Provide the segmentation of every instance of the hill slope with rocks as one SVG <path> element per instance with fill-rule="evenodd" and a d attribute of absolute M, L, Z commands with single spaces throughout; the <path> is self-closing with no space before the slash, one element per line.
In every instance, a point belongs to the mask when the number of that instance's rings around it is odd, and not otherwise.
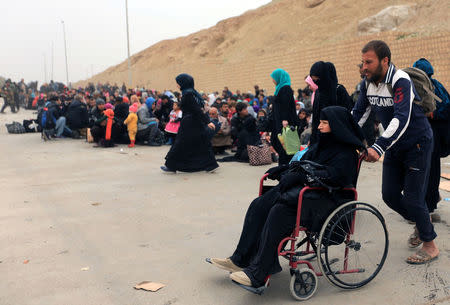
<path fill-rule="evenodd" d="M 293 81 L 300 87 L 303 77 L 307 74 L 312 63 L 317 60 L 329 60 L 335 62 L 343 83 L 351 87 L 358 77 L 354 64 L 359 62 L 359 51 L 366 41 L 375 38 L 384 40 L 393 45 L 393 57 L 398 59 L 407 57 L 410 62 L 417 56 L 430 58 L 436 69 L 436 74 L 445 78 L 444 83 L 450 79 L 445 75 L 450 69 L 448 56 L 439 57 L 442 52 L 447 53 L 449 49 L 450 25 L 449 21 L 450 3 L 446 0 L 413 0 L 405 1 L 381 0 L 377 1 L 363 0 L 278 0 L 238 16 L 221 21 L 212 27 L 180 38 L 162 41 L 132 56 L 133 86 L 162 89 L 175 87 L 174 78 L 177 73 L 184 72 L 190 73 L 196 78 L 197 87 L 204 90 L 217 90 L 228 84 L 232 90 L 239 89 L 248 90 L 255 82 L 271 89 L 270 76 L 271 69 L 279 67 L 285 68 L 294 77 Z M 76 84 L 83 85 L 90 81 L 95 82 L 128 82 L 127 60 L 120 64 L 109 68 L 90 79 Z M 404 52 L 401 45 L 406 42 L 423 47 L 422 54 L 399 54 L 394 52 L 410 53 L 407 47 Z M 349 66 L 353 67 L 348 71 L 352 76 L 345 75 L 338 65 Z M 346 48 L 354 44 L 355 52 L 341 52 Z M 430 47 L 430 38 L 438 45 Z"/>

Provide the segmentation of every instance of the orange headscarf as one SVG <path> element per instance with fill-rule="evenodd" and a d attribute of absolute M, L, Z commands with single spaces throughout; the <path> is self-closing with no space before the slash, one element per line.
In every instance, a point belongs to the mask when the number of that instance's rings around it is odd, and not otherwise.
<path fill-rule="evenodd" d="M 106 130 L 105 140 L 110 140 L 111 138 L 111 132 L 112 126 L 114 119 L 114 112 L 112 109 L 108 109 L 104 111 L 104 115 L 107 117 L 107 121 Z"/>

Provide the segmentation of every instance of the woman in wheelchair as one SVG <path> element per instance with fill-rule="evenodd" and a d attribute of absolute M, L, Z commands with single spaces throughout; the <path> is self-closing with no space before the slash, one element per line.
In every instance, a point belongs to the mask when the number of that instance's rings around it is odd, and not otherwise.
<path fill-rule="evenodd" d="M 272 168 L 267 171 L 270 179 L 279 180 L 278 184 L 252 202 L 248 208 L 239 242 L 232 256 L 224 259 L 216 258 L 209 259 L 213 265 L 231 272 L 230 276 L 232 280 L 245 286 L 260 287 L 264 285 L 266 277 L 281 271 L 281 267 L 278 260 L 277 248 L 282 239 L 292 234 L 296 221 L 299 190 L 309 184 L 311 180 L 304 170 L 300 170 L 298 162 Z M 302 159 L 312 161 L 321 165 L 313 169 L 313 175 L 327 185 L 335 187 L 355 186 L 357 177 L 358 159 L 358 151 L 364 148 L 363 142 L 364 137 L 360 128 L 354 121 L 348 109 L 338 106 L 332 106 L 322 109 L 320 116 L 320 137 L 318 142 L 311 146 Z M 312 232 L 317 232 L 330 213 L 339 205 L 343 203 L 344 198 L 332 198 L 328 193 L 316 195 L 316 200 L 305 197 L 302 204 L 300 224 Z"/>

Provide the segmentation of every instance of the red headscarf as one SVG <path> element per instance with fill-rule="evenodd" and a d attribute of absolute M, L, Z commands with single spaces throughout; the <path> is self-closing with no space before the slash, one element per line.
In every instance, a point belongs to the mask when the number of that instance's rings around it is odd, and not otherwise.
<path fill-rule="evenodd" d="M 107 118 L 107 122 L 106 131 L 105 140 L 110 140 L 111 138 L 111 132 L 112 126 L 114 119 L 114 112 L 112 109 L 108 109 L 104 111 L 104 114 Z"/>

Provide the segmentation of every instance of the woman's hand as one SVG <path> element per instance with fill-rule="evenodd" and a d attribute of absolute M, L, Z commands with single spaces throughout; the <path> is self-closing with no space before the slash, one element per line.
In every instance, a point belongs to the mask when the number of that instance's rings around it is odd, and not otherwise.
<path fill-rule="evenodd" d="M 279 166 L 273 167 L 266 171 L 266 174 L 270 174 L 268 176 L 269 179 L 276 180 L 280 180 L 281 176 L 281 174 L 289 168 L 289 165 L 281 165 Z"/>
<path fill-rule="evenodd" d="M 207 125 L 210 129 L 215 130 L 215 125 L 212 123 L 210 123 Z"/>
<path fill-rule="evenodd" d="M 300 173 L 296 172 L 291 172 L 284 174 L 281 178 L 279 185 L 281 193 L 282 192 L 284 192 L 293 187 L 302 184 L 304 184 L 304 177 L 305 176 Z"/>

